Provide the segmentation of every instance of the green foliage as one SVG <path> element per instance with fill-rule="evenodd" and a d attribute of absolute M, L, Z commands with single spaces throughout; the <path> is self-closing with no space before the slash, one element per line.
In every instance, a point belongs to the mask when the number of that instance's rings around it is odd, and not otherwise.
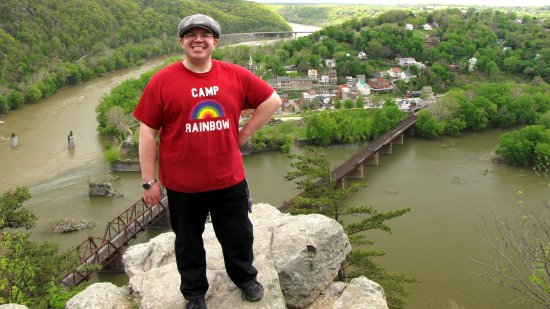
<path fill-rule="evenodd" d="M 416 123 L 416 127 L 417 131 L 415 133 L 422 137 L 433 137 L 437 136 L 443 132 L 443 128 L 440 124 L 436 123 L 435 118 L 429 110 L 421 110 L 418 114 L 417 122 Z"/>
<path fill-rule="evenodd" d="M 66 301 L 76 294 L 79 290 L 66 290 L 57 282 L 58 276 L 78 265 L 79 259 L 75 254 L 70 252 L 60 253 L 58 244 L 49 243 L 38 244 L 28 239 L 29 235 L 16 231 L 3 231 L 4 229 L 31 228 L 35 224 L 36 216 L 28 210 L 18 210 L 23 202 L 31 198 L 27 187 L 16 187 L 16 190 L 9 190 L 0 196 L 0 255 L 0 304 L 9 303 L 23 304 L 31 308 L 63 308 Z"/>
<path fill-rule="evenodd" d="M 319 213 L 333 218 L 343 225 L 345 231 L 348 235 L 354 251 L 347 257 L 340 272 L 340 280 L 349 279 L 361 276 L 365 276 L 380 283 L 384 288 L 390 308 L 404 308 L 405 304 L 402 298 L 407 295 L 404 284 L 416 282 L 414 278 L 406 275 L 388 272 L 376 263 L 373 258 L 384 254 L 384 252 L 364 250 L 364 246 L 373 244 L 373 242 L 367 239 L 365 232 L 373 230 L 379 230 L 391 233 L 391 229 L 385 221 L 401 216 L 411 210 L 409 208 L 382 212 L 376 210 L 370 206 L 351 207 L 346 204 L 346 199 L 356 191 L 365 186 L 365 184 L 356 182 L 347 187 L 338 186 L 336 180 L 332 175 L 330 164 L 321 148 L 308 148 L 308 153 L 304 155 L 290 154 L 291 164 L 294 170 L 286 173 L 285 179 L 294 182 L 297 190 L 302 190 L 302 194 L 292 199 L 291 213 L 297 214 L 312 213 Z M 346 224 L 341 219 L 345 216 L 353 217 L 354 223 Z"/>
<path fill-rule="evenodd" d="M 369 140 L 382 134 L 398 123 L 402 114 L 394 103 L 388 101 L 382 109 L 368 110 L 360 109 L 348 109 L 326 112 L 321 112 L 315 113 L 306 118 L 306 137 L 310 143 L 323 146 L 333 143 L 352 143 Z M 351 108 L 353 108 L 353 101 L 349 101 L 351 104 Z"/>
<path fill-rule="evenodd" d="M 14 303 L 23 304 L 31 308 L 63 308 L 66 301 L 76 294 L 77 290 L 69 291 L 63 289 L 57 282 L 57 277 L 78 264 L 78 257 L 72 253 L 59 253 L 59 245 L 50 243 L 38 244 L 28 240 L 28 236 L 19 232 L 5 232 L 1 234 L 0 267 L 0 303 Z"/>
<path fill-rule="evenodd" d="M 104 156 L 106 162 L 110 164 L 113 164 L 120 160 L 121 156 L 120 151 L 118 148 L 114 147 L 111 147 L 105 151 Z"/>
<path fill-rule="evenodd" d="M 336 59 L 339 76 L 354 76 L 362 73 L 372 78 L 372 68 L 395 64 L 395 57 L 413 57 L 418 61 L 428 65 L 424 72 L 418 72 L 417 68 L 411 68 L 414 74 L 423 73 L 413 82 L 418 84 L 417 89 L 424 85 L 431 85 L 436 92 L 444 92 L 457 85 L 457 73 L 449 70 L 447 65 L 456 64 L 461 74 L 472 74 L 466 70 L 470 58 L 474 57 L 479 60 L 475 68 L 483 77 L 496 82 L 513 75 L 531 79 L 539 77 L 550 83 L 550 41 L 545 35 L 546 27 L 534 18 L 524 20 L 521 24 L 517 23 L 514 14 L 505 14 L 501 11 L 489 9 L 478 10 L 472 9 L 467 15 L 456 9 L 443 9 L 432 12 L 385 9 L 376 8 L 376 18 L 373 9 L 363 5 L 364 13 L 355 7 L 355 13 L 347 14 L 346 9 L 353 9 L 353 6 L 291 5 L 293 6 L 273 6 L 288 20 L 301 23 L 308 19 L 308 24 L 324 23 L 331 11 L 337 11 L 341 14 L 337 21 L 338 25 L 330 25 L 306 38 L 283 44 L 289 56 L 278 60 L 292 64 L 298 65 L 317 55 L 322 59 L 331 58 Z M 420 28 L 427 22 L 440 25 L 429 32 Z M 366 51 L 369 62 L 359 60 L 355 55 L 360 51 Z M 441 41 L 433 46 L 426 42 L 426 37 L 438 37 Z M 411 31 L 405 29 L 404 23 L 410 23 L 418 29 Z M 358 18 L 347 18 L 352 15 Z"/>
<path fill-rule="evenodd" d="M 290 22 L 302 24 L 322 26 L 330 24 L 337 24 L 343 21 L 357 17 L 361 17 L 374 14 L 378 12 L 380 8 L 370 7 L 363 5 L 298 5 L 295 4 L 291 5 L 269 5 L 286 20 Z"/>
<path fill-rule="evenodd" d="M 478 131 L 500 127 L 506 128 L 515 125 L 534 124 L 538 122 L 542 123 L 550 107 L 550 86 L 544 83 L 537 85 L 525 85 L 513 83 L 480 83 L 468 86 L 463 89 L 454 88 L 441 97 L 434 103 L 427 107 L 432 116 L 425 111 L 421 111 L 416 125 L 420 136 L 436 136 L 445 132 L 451 135 L 459 135 L 462 130 Z"/>
<path fill-rule="evenodd" d="M 134 131 L 133 128 L 137 128 L 137 121 L 130 115 L 135 108 L 143 90 L 154 73 L 161 69 L 164 65 L 161 65 L 154 69 L 143 74 L 137 79 L 132 78 L 125 81 L 116 87 L 112 89 L 110 94 L 102 98 L 96 109 L 98 125 L 97 129 L 100 133 L 116 137 L 120 141 L 124 140 L 127 134 Z M 164 64 L 167 64 L 175 61 L 175 57 L 166 60 Z M 117 118 L 113 116 L 118 115 Z"/>
<path fill-rule="evenodd" d="M 27 187 L 16 187 L 16 190 L 9 190 L 0 195 L 0 230 L 6 228 L 24 228 L 29 229 L 33 227 L 37 218 L 29 209 L 21 209 L 23 202 L 30 199 L 31 197 Z"/>
<path fill-rule="evenodd" d="M 251 139 L 253 152 L 256 152 L 269 149 L 280 150 L 284 153 L 288 153 L 293 145 L 295 139 L 299 137 L 301 130 L 297 125 L 296 121 L 289 120 L 267 125 L 258 131 Z"/>
<path fill-rule="evenodd" d="M 232 1 L 210 1 L 187 0 L 182 2 L 165 0 L 151 1 L 136 1 L 130 0 L 110 1 L 106 0 L 90 1 L 66 1 L 50 0 L 42 1 L 20 0 L 6 0 L 0 2 L 0 15 L 2 22 L 0 26 L 0 95 L 6 98 L 4 103 L 0 99 L 0 112 L 16 108 L 27 102 L 32 102 L 49 95 L 66 85 L 74 85 L 110 71 L 142 63 L 143 59 L 182 51 L 177 43 L 176 27 L 181 18 L 189 14 L 200 13 L 207 14 L 217 19 L 221 25 L 224 34 L 240 32 L 290 30 L 288 24 L 280 17 L 259 3 L 238 0 Z"/>
<path fill-rule="evenodd" d="M 550 129 L 544 127 L 540 125 L 535 125 L 531 126 L 528 126 L 520 130 L 510 132 L 501 136 L 501 142 L 499 147 L 496 151 L 497 154 L 501 156 L 510 164 L 520 166 L 533 166 L 543 172 L 548 168 L 548 156 L 550 153 Z"/>

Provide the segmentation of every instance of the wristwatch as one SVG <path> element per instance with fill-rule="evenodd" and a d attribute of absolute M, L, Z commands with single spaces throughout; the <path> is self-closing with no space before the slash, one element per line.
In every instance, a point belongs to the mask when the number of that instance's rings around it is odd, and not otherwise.
<path fill-rule="evenodd" d="M 143 189 L 148 190 L 153 186 L 153 184 L 157 182 L 157 179 L 153 179 L 153 180 L 146 182 L 147 181 L 142 182 L 142 185 Z"/>

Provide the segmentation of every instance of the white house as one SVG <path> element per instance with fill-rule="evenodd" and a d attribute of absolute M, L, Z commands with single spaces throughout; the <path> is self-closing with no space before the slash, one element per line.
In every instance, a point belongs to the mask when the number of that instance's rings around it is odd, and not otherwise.
<path fill-rule="evenodd" d="M 469 66 L 468 70 L 470 71 L 473 71 L 477 62 L 477 58 L 473 57 L 469 59 Z"/>
<path fill-rule="evenodd" d="M 363 80 L 359 80 L 356 85 L 357 90 L 362 94 L 360 95 L 370 95 L 371 91 L 371 89 L 369 85 L 364 81 Z"/>
<path fill-rule="evenodd" d="M 402 71 L 401 70 L 399 67 L 391 67 L 387 72 L 388 75 L 393 78 L 400 78 L 401 76 Z"/>
<path fill-rule="evenodd" d="M 358 53 L 358 58 L 361 60 L 365 60 L 367 59 L 367 55 L 366 52 L 362 51 Z"/>
<path fill-rule="evenodd" d="M 316 69 L 309 69 L 308 72 L 308 78 L 313 79 L 317 79 L 318 77 L 318 73 Z"/>
<path fill-rule="evenodd" d="M 415 58 L 410 58 L 410 57 L 408 58 L 398 58 L 396 59 L 400 67 L 401 66 L 407 66 L 413 64 L 417 63 L 416 62 Z"/>
<path fill-rule="evenodd" d="M 320 83 L 324 84 L 328 84 L 330 81 L 330 79 L 328 75 L 322 75 L 319 81 Z"/>
<path fill-rule="evenodd" d="M 415 27 L 411 24 L 407 23 L 405 26 L 407 30 L 413 30 L 414 28 Z"/>
<path fill-rule="evenodd" d="M 427 31 L 432 30 L 432 26 L 431 25 L 426 23 L 426 24 L 423 25 L 423 29 Z"/>
<path fill-rule="evenodd" d="M 336 61 L 333 59 L 325 59 L 325 64 L 327 68 L 334 68 L 336 65 Z"/>

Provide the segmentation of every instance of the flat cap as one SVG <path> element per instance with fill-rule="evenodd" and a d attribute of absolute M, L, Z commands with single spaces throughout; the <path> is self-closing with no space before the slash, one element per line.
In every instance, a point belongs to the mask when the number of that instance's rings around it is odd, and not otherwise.
<path fill-rule="evenodd" d="M 191 15 L 186 17 L 181 20 L 178 26 L 178 33 L 180 38 L 189 30 L 192 28 L 199 27 L 204 29 L 212 33 L 216 39 L 221 35 L 221 28 L 219 24 L 214 19 L 209 16 L 202 14 Z"/>

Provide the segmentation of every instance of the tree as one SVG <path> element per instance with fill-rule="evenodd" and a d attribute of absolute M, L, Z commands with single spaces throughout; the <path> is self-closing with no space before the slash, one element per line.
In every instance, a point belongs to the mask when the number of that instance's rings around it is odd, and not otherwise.
<path fill-rule="evenodd" d="M 383 212 L 375 210 L 372 206 L 362 206 L 354 207 L 346 205 L 346 199 L 353 193 L 366 185 L 356 182 L 347 187 L 337 186 L 337 181 L 332 174 L 330 164 L 321 148 L 308 148 L 308 153 L 304 155 L 290 154 L 291 166 L 295 169 L 287 173 L 285 179 L 296 183 L 296 188 L 304 192 L 290 201 L 292 205 L 290 212 L 295 214 L 302 213 L 319 213 L 335 219 L 342 225 L 352 244 L 355 248 L 345 261 L 339 273 L 340 280 L 347 280 L 364 275 L 381 284 L 384 288 L 390 308 L 403 308 L 405 304 L 402 298 L 408 294 L 403 284 L 416 282 L 414 278 L 403 274 L 390 273 L 377 264 L 372 258 L 385 254 L 379 251 L 373 251 L 359 248 L 374 243 L 366 238 L 365 232 L 372 230 L 379 230 L 391 233 L 391 229 L 385 221 L 401 216 L 411 210 L 407 208 Z M 348 216 L 353 217 L 354 223 L 346 224 L 341 219 Z"/>
<path fill-rule="evenodd" d="M 125 140 L 127 136 L 133 134 L 131 128 L 137 124 L 135 118 L 131 117 L 131 115 L 125 112 L 122 107 L 118 106 L 112 106 L 108 111 L 106 115 L 106 123 L 108 127 L 110 126 L 114 127 L 113 134 L 119 141 L 121 143 Z"/>
<path fill-rule="evenodd" d="M 13 228 L 11 229 L 24 228 L 29 229 L 33 227 L 35 223 L 36 217 L 32 212 L 26 209 L 21 209 L 23 202 L 31 198 L 30 194 L 27 187 L 16 187 L 16 190 L 9 190 L 0 196 L 0 230 L 6 228 Z"/>
<path fill-rule="evenodd" d="M 63 308 L 66 301 L 82 289 L 64 290 L 57 281 L 58 276 L 78 265 L 78 258 L 75 253 L 69 252 L 59 253 L 59 245 L 51 243 L 38 244 L 27 239 L 29 235 L 16 230 L 5 231 L 4 229 L 30 228 L 34 226 L 36 218 L 34 214 L 28 210 L 20 209 L 25 201 L 32 198 L 26 187 L 18 187 L 14 190 L 9 190 L 0 196 L 0 304 L 7 303 L 16 303 L 25 305 L 32 308 Z"/>
<path fill-rule="evenodd" d="M 353 100 L 352 100 L 348 98 L 349 99 L 345 99 L 343 104 L 344 108 L 348 109 L 352 109 L 354 107 L 354 103 Z"/>
<path fill-rule="evenodd" d="M 362 96 L 358 96 L 355 102 L 355 108 L 362 109 L 364 106 L 364 98 Z"/>
<path fill-rule="evenodd" d="M 499 147 L 496 151 L 496 154 L 502 156 L 509 164 L 517 166 L 531 166 L 535 167 L 538 163 L 542 169 L 547 163 L 547 159 L 545 158 L 547 154 L 547 147 L 541 145 L 550 145 L 550 130 L 541 125 L 533 125 L 531 126 L 527 126 L 520 130 L 507 133 L 501 136 L 501 142 Z"/>
<path fill-rule="evenodd" d="M 541 305 L 546 308 L 550 307 L 550 226 L 546 220 L 550 214 L 550 206 L 547 200 L 542 206 L 534 210 L 523 209 L 515 221 L 499 219 L 495 215 L 491 218 L 492 222 L 486 222 L 482 229 L 483 236 L 490 247 L 496 254 L 491 254 L 490 258 L 473 259 L 483 266 L 487 271 L 481 274 L 490 278 L 497 284 L 511 289 L 523 297 Z M 490 224 L 495 226 L 496 236 L 488 232 Z"/>
<path fill-rule="evenodd" d="M 444 129 L 442 125 L 437 123 L 432 113 L 428 110 L 421 110 L 418 114 L 416 125 L 417 131 L 419 136 L 424 137 L 434 137 L 440 135 Z"/>

